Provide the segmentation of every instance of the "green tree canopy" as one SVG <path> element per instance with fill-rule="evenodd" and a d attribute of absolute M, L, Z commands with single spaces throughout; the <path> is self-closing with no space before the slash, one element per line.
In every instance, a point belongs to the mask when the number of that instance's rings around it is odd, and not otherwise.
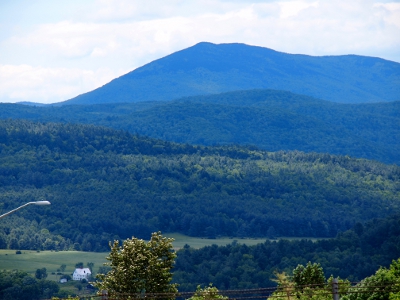
<path fill-rule="evenodd" d="M 319 263 L 314 263 L 308 262 L 305 267 L 301 264 L 296 267 L 293 271 L 293 279 L 295 286 L 296 290 L 302 291 L 305 286 L 316 287 L 323 287 L 326 281 L 324 274 L 323 269 Z"/>
<path fill-rule="evenodd" d="M 308 262 L 307 266 L 299 265 L 293 270 L 293 276 L 291 277 L 284 272 L 280 273 L 276 271 L 274 274 L 276 278 L 272 280 L 278 283 L 278 288 L 269 299 L 279 299 L 284 298 L 289 300 L 293 299 L 308 300 L 332 300 L 333 277 L 331 276 L 327 281 L 324 275 L 323 269 L 320 264 Z M 338 278 L 339 295 L 343 295 L 346 294 L 350 286 L 350 281 Z"/>
<path fill-rule="evenodd" d="M 228 297 L 226 296 L 220 295 L 218 289 L 210 284 L 209 286 L 202 289 L 199 284 L 196 291 L 194 295 L 187 300 L 200 300 L 219 299 L 228 299 Z"/>
<path fill-rule="evenodd" d="M 43 279 L 47 278 L 47 272 L 46 268 L 40 268 L 42 269 L 37 269 L 35 273 L 35 277 L 38 279 Z"/>
<path fill-rule="evenodd" d="M 111 252 L 107 258 L 110 262 L 105 264 L 112 268 L 107 274 L 98 274 L 96 277 L 100 280 L 94 284 L 101 290 L 107 290 L 109 294 L 116 293 L 136 294 L 141 293 L 173 293 L 177 292 L 176 284 L 171 284 L 172 275 L 171 271 L 176 255 L 172 247 L 172 243 L 173 239 L 162 237 L 161 232 L 153 233 L 149 242 L 135 238 L 125 240 L 121 247 L 117 240 L 112 245 L 110 242 Z"/>
<path fill-rule="evenodd" d="M 379 268 L 374 275 L 366 278 L 354 287 L 350 289 L 350 294 L 342 299 L 347 300 L 395 300 L 400 299 L 400 258 L 396 260 L 393 260 L 391 265 L 389 269 L 385 268 Z"/>

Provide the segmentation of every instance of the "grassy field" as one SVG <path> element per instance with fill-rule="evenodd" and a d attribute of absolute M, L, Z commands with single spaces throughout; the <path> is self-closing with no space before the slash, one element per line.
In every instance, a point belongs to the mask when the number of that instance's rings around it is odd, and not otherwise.
<path fill-rule="evenodd" d="M 62 264 L 66 264 L 65 274 L 72 274 L 75 269 L 75 264 L 79 262 L 83 262 L 85 266 L 87 262 L 94 262 L 94 271 L 98 271 L 98 267 L 102 266 L 108 253 L 83 252 L 75 251 L 61 251 L 57 252 L 53 251 L 42 251 L 38 252 L 29 250 L 21 250 L 22 254 L 16 254 L 16 250 L 0 250 L 0 269 L 11 270 L 16 269 L 25 271 L 33 275 L 38 268 L 46 268 L 48 275 L 47 279 L 54 280 L 58 279 L 56 275 L 51 274 L 52 272 L 57 273 L 57 269 L 59 269 Z"/>
<path fill-rule="evenodd" d="M 41 251 L 21 250 L 22 254 L 16 254 L 16 250 L 0 250 L 0 269 L 5 270 L 11 270 L 16 269 L 25 271 L 33 275 L 38 268 L 47 268 L 48 279 L 53 280 L 57 280 L 58 276 L 50 273 L 56 273 L 62 264 L 67 265 L 64 274 L 72 274 L 75 268 L 75 264 L 82 261 L 86 267 L 87 262 L 94 262 L 93 272 L 97 273 L 98 268 L 104 264 L 107 260 L 105 258 L 109 253 L 84 252 L 76 251 Z M 199 248 L 215 244 L 220 246 L 229 244 L 235 241 L 240 244 L 253 245 L 265 242 L 265 239 L 251 239 L 229 238 L 207 239 L 189 237 L 184 235 L 174 233 L 176 234 L 164 234 L 164 236 L 175 239 L 173 245 L 175 249 L 180 249 L 186 244 L 187 244 L 194 248 Z M 294 238 L 286 238 L 289 239 L 296 239 Z"/>
<path fill-rule="evenodd" d="M 175 240 L 173 243 L 174 248 L 177 249 L 183 248 L 186 243 L 191 247 L 196 249 L 215 244 L 219 246 L 223 246 L 231 243 L 235 241 L 240 244 L 253 245 L 265 242 L 266 238 L 260 239 L 252 239 L 232 238 L 222 237 L 224 238 L 213 239 L 199 238 L 189 237 L 182 234 L 176 233 L 170 234 L 162 234 L 169 238 L 174 238 Z"/>
<path fill-rule="evenodd" d="M 196 238 L 187 236 L 177 233 L 172 233 L 168 234 L 163 234 L 164 236 L 176 239 L 173 243 L 175 249 L 183 248 L 186 243 L 191 247 L 196 249 L 215 244 L 219 246 L 222 246 L 233 243 L 234 241 L 240 244 L 245 244 L 249 246 L 254 245 L 265 242 L 269 238 L 231 238 L 225 237 L 214 239 Z M 318 240 L 325 239 L 327 238 L 307 238 L 301 237 L 303 238 L 293 237 L 281 237 L 278 239 L 295 240 L 307 239 L 314 242 Z"/>

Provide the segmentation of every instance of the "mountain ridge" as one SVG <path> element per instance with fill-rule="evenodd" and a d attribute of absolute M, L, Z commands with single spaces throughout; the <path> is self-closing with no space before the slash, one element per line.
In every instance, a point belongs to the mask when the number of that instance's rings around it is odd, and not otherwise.
<path fill-rule="evenodd" d="M 312 56 L 300 54 L 289 54 L 257 46 L 251 46 L 239 43 L 231 44 L 215 44 L 203 42 L 151 62 L 113 80 L 101 87 L 55 105 L 107 103 L 148 101 L 166 101 L 188 96 L 213 94 L 237 90 L 258 89 L 269 89 L 286 90 L 294 93 L 303 94 L 330 101 L 346 103 L 354 103 L 392 101 L 400 100 L 400 64 L 378 58 L 354 55 L 332 56 Z"/>
<path fill-rule="evenodd" d="M 269 90 L 251 90 L 249 91 L 238 91 L 206 96 L 187 97 L 172 101 L 125 103 L 114 103 L 91 105 L 78 105 L 38 107 L 10 104 L 0 104 L 0 119 L 14 118 L 48 122 L 79 123 L 99 125 L 124 130 L 142 135 L 174 142 L 202 145 L 225 145 L 229 144 L 252 145 L 269 151 L 290 150 L 336 154 L 378 160 L 383 162 L 400 164 L 400 114 L 400 101 L 376 103 L 352 104 L 337 103 L 283 91 Z"/>

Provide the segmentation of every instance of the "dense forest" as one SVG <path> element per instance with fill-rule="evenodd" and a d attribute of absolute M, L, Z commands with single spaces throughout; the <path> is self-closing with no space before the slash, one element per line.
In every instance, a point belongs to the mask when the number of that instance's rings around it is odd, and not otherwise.
<path fill-rule="evenodd" d="M 23 271 L 15 270 L 10 271 L 0 270 L 0 299 L 5 300 L 30 300 L 49 299 L 53 297 L 68 297 L 68 292 L 61 290 L 58 284 L 54 281 L 50 280 L 46 280 L 44 276 L 42 277 L 35 278 Z"/>
<path fill-rule="evenodd" d="M 242 289 L 253 289 L 272 286 L 276 286 L 274 271 L 284 272 L 292 276 L 292 270 L 300 264 L 305 266 L 308 262 L 319 263 L 323 268 L 326 278 L 332 276 L 347 279 L 352 282 L 357 282 L 373 274 L 381 266 L 388 267 L 393 260 L 400 258 L 400 214 L 383 219 L 374 219 L 363 225 L 359 222 L 350 230 L 340 233 L 334 238 L 313 242 L 309 240 L 290 240 L 269 241 L 253 246 L 248 246 L 235 243 L 225 246 L 210 246 L 199 249 L 194 249 L 188 246 L 178 251 L 174 272 L 174 282 L 179 283 L 179 291 L 194 291 L 198 285 L 207 285 L 211 282 L 221 290 Z"/>
<path fill-rule="evenodd" d="M 43 122 L 81 123 L 99 125 L 127 131 L 137 134 L 174 142 L 202 145 L 253 145 L 268 151 L 293 150 L 344 155 L 376 160 L 391 164 L 400 164 L 400 102 L 364 104 L 340 104 L 283 91 L 267 90 L 250 90 L 214 95 L 193 97 L 167 102 L 147 102 L 92 105 L 71 105 L 59 107 L 49 106 L 30 106 L 14 104 L 0 104 L 0 119 L 26 119 Z"/>
<path fill-rule="evenodd" d="M 300 237 L 333 237 L 359 222 L 363 223 L 374 218 L 383 217 L 399 212 L 400 170 L 398 166 L 344 156 L 297 152 L 266 152 L 253 147 L 225 146 L 204 147 L 166 142 L 111 129 L 86 125 L 40 123 L 18 120 L 2 120 L 0 124 L 0 206 L 3 213 L 27 202 L 44 198 L 53 204 L 48 207 L 32 207 L 6 219 L 0 226 L 0 243 L 3 248 L 20 249 L 76 249 L 88 251 L 108 251 L 108 241 L 135 236 L 145 239 L 153 231 L 178 232 L 193 236 L 214 238 L 218 236 L 261 237 L 295 236 Z"/>

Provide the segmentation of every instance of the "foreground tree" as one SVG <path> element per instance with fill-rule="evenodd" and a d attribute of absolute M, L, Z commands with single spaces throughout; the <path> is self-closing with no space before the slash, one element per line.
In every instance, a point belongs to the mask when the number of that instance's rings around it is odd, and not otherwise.
<path fill-rule="evenodd" d="M 213 285 L 211 283 L 207 288 L 206 286 L 203 290 L 199 285 L 194 295 L 187 300 L 201 300 L 220 299 L 225 300 L 229 298 L 227 296 L 219 295 L 219 290 L 215 287 L 211 286 Z"/>
<path fill-rule="evenodd" d="M 294 299 L 294 296 L 292 296 L 294 291 L 294 284 L 291 277 L 289 276 L 284 272 L 280 273 L 276 271 L 275 270 L 274 274 L 276 278 L 272 279 L 272 280 L 278 284 L 278 287 L 276 292 L 274 292 L 273 296 L 270 298 L 274 299 L 277 297 L 284 297 L 286 296 L 288 300 Z"/>
<path fill-rule="evenodd" d="M 396 260 L 393 260 L 391 265 L 389 269 L 381 267 L 375 274 L 362 280 L 360 283 L 350 289 L 350 293 L 342 299 L 347 300 L 396 300 L 400 299 L 400 258 Z"/>
<path fill-rule="evenodd" d="M 333 277 L 332 276 L 326 281 L 322 267 L 318 264 L 309 262 L 306 266 L 298 265 L 293 271 L 293 276 L 291 277 L 284 272 L 283 273 L 275 272 L 276 279 L 272 280 L 278 283 L 278 288 L 269 299 L 280 299 L 284 298 L 289 300 L 293 299 L 308 300 L 331 300 L 332 298 Z M 338 279 L 339 295 L 345 295 L 350 287 L 350 282 L 347 280 Z"/>
<path fill-rule="evenodd" d="M 171 284 L 172 276 L 171 271 L 176 255 L 172 247 L 172 243 L 173 239 L 162 237 L 161 232 L 153 233 L 149 242 L 135 238 L 124 240 L 122 247 L 117 240 L 112 245 L 110 242 L 111 252 L 107 258 L 110 262 L 105 264 L 112 268 L 107 274 L 99 274 L 96 276 L 99 281 L 93 284 L 101 290 L 107 290 L 109 295 L 117 293 L 133 294 L 150 293 L 177 293 L 176 284 Z"/>
<path fill-rule="evenodd" d="M 326 280 L 324 274 L 323 269 L 320 264 L 308 262 L 306 266 L 301 265 L 301 264 L 296 267 L 293 271 L 293 280 L 297 293 L 304 293 L 306 290 L 320 288 L 324 287 Z"/>

